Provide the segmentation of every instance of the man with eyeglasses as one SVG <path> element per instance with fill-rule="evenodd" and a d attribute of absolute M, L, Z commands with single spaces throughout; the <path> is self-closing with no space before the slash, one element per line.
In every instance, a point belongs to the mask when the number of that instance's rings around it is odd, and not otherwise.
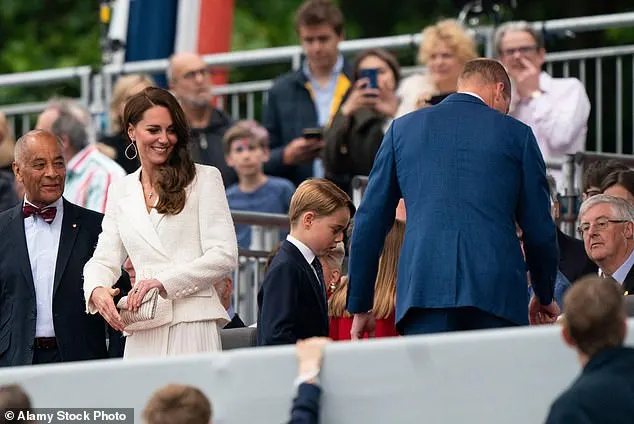
<path fill-rule="evenodd" d="M 495 35 L 495 44 L 497 53 L 501 61 L 507 69 L 513 84 L 514 92 L 510 110 L 510 115 L 530 126 L 534 132 L 546 164 L 565 155 L 585 150 L 585 143 L 587 131 L 587 122 L 590 111 L 590 103 L 584 86 L 577 78 L 554 78 L 541 69 L 545 61 L 545 49 L 542 35 L 525 21 L 507 23 L 499 27 Z M 560 171 L 552 173 L 560 186 L 562 177 Z"/>
<path fill-rule="evenodd" d="M 226 188 L 238 181 L 235 171 L 226 164 L 222 139 L 225 133 L 233 124 L 231 118 L 223 112 L 213 106 L 212 99 L 212 88 L 209 69 L 203 60 L 198 54 L 185 52 L 175 54 L 170 58 L 167 76 L 170 90 L 180 102 L 192 131 L 192 155 L 195 162 L 216 167 L 221 173 Z"/>
<path fill-rule="evenodd" d="M 588 255 L 599 267 L 599 275 L 604 278 L 611 278 L 621 285 L 625 295 L 634 294 L 634 273 L 632 269 L 634 262 L 634 207 L 623 199 L 603 194 L 599 194 L 588 199 L 582 204 L 580 212 L 580 223 L 578 230 L 583 239 L 585 248 Z"/>

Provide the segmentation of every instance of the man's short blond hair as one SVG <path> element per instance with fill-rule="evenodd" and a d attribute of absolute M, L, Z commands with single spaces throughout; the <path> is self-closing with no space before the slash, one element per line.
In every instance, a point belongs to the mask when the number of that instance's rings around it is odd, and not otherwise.
<path fill-rule="evenodd" d="M 175 384 L 170 384 L 160 389 L 154 393 L 148 402 L 143 412 L 143 418 L 146 424 L 207 424 L 211 422 L 212 414 L 212 407 L 210 402 L 206 396 L 198 389 L 191 386 Z"/>
<path fill-rule="evenodd" d="M 503 83 L 504 87 L 503 92 L 505 96 L 509 99 L 511 98 L 511 84 L 509 76 L 503 65 L 498 61 L 494 59 L 484 58 L 478 58 L 469 61 L 465 64 L 458 78 L 458 85 L 460 86 L 462 82 L 476 78 L 483 84 L 492 84 Z"/>
<path fill-rule="evenodd" d="M 296 225 L 303 214 L 307 212 L 312 212 L 318 217 L 323 217 L 331 215 L 341 208 L 349 208 L 351 218 L 355 211 L 355 208 L 349 196 L 342 190 L 329 180 L 323 179 L 310 179 L 305 181 L 300 184 L 292 197 L 289 209 L 289 217 L 291 226 Z"/>
<path fill-rule="evenodd" d="M 616 282 L 596 276 L 587 276 L 573 284 L 564 297 L 564 314 L 563 323 L 578 350 L 591 357 L 602 349 L 622 346 L 626 333 L 626 312 L 622 288 Z"/>

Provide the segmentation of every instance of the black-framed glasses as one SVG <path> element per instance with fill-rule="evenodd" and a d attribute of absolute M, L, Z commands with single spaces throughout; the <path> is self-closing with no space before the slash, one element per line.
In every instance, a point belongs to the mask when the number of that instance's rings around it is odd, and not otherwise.
<path fill-rule="evenodd" d="M 593 224 L 587 222 L 581 224 L 577 229 L 577 230 L 581 236 L 585 235 L 589 231 L 594 224 L 595 231 L 601 231 L 606 230 L 610 223 L 620 223 L 631 222 L 624 219 L 620 219 L 598 218 Z"/>
<path fill-rule="evenodd" d="M 523 55 L 529 54 L 537 51 L 537 45 L 533 45 L 531 46 L 522 46 L 515 48 L 511 48 L 503 49 L 502 48 L 500 52 L 502 56 L 508 56 L 506 57 L 512 56 L 517 52 L 518 52 Z"/>

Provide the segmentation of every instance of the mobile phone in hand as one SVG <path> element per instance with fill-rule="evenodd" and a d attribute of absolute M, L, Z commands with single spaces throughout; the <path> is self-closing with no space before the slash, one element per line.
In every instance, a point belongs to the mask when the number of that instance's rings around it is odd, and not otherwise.
<path fill-rule="evenodd" d="M 378 69 L 376 68 L 366 68 L 368 69 L 363 69 L 359 70 L 359 78 L 367 78 L 369 81 L 369 85 L 365 88 L 378 89 Z"/>
<path fill-rule="evenodd" d="M 321 140 L 323 137 L 323 129 L 321 128 L 307 128 L 303 129 L 303 137 L 308 140 Z"/>

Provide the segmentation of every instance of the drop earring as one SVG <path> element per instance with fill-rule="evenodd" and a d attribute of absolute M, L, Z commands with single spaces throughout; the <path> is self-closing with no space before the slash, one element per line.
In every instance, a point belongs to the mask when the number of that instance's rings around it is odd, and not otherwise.
<path fill-rule="evenodd" d="M 132 141 L 126 148 L 124 152 L 125 157 L 130 160 L 132 160 L 136 159 L 138 155 L 138 151 L 136 146 L 134 142 L 134 140 L 132 140 Z M 133 152 L 134 153 L 129 153 L 130 148 L 132 148 Z"/>

